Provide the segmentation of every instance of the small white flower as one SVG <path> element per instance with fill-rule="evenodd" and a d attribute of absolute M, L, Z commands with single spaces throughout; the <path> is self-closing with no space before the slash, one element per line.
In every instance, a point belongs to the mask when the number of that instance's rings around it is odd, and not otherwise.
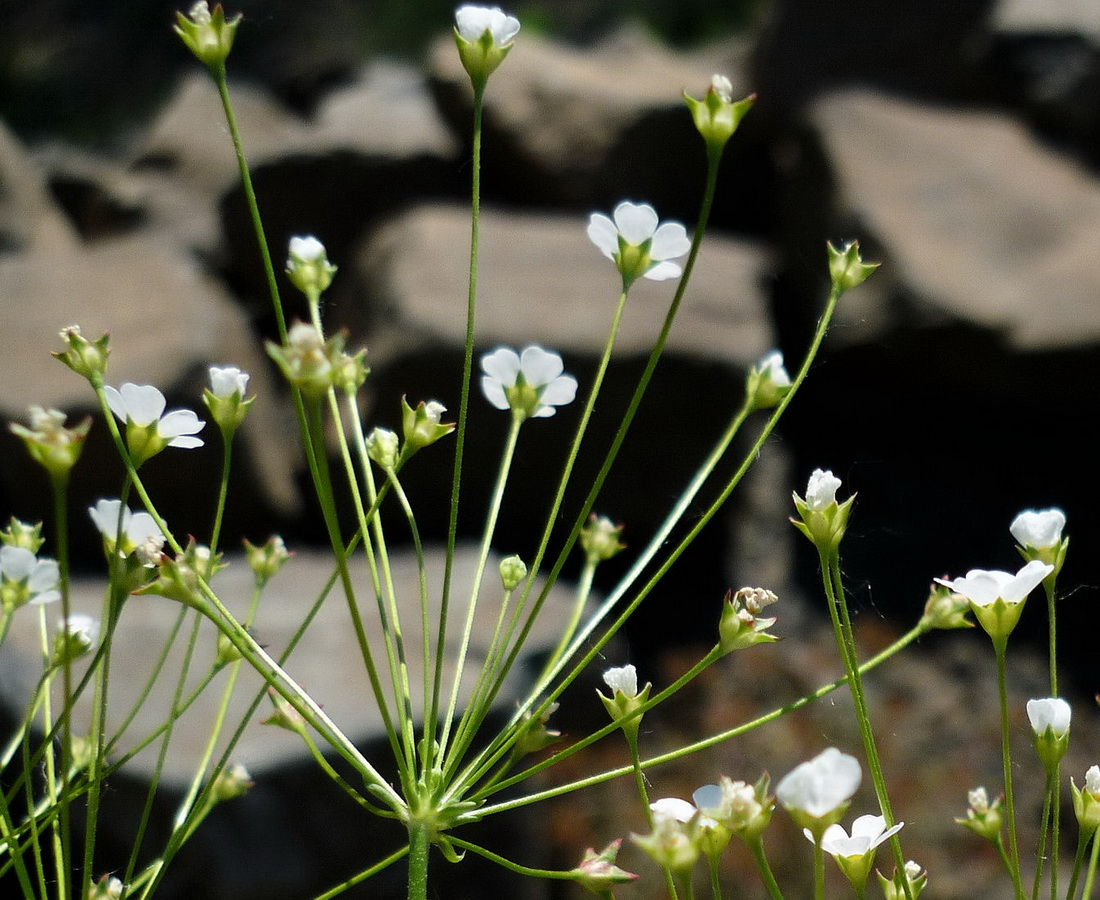
<path fill-rule="evenodd" d="M 623 201 L 615 209 L 611 217 L 598 213 L 591 214 L 587 232 L 590 239 L 605 256 L 615 262 L 627 282 L 641 275 L 651 280 L 662 281 L 679 277 L 683 271 L 679 265 L 670 261 L 684 255 L 690 250 L 691 244 L 683 225 L 677 222 L 660 223 L 653 206 Z"/>
<path fill-rule="evenodd" d="M 1100 766 L 1094 765 L 1087 770 L 1085 778 L 1085 790 L 1096 797 L 1100 798 Z"/>
<path fill-rule="evenodd" d="M 215 397 L 230 398 L 236 394 L 243 398 L 246 391 L 250 375 L 235 367 L 225 367 L 209 366 L 209 377 L 211 385 L 211 392 Z"/>
<path fill-rule="evenodd" d="M 424 403 L 424 414 L 426 418 L 431 424 L 438 425 L 440 422 L 442 414 L 447 411 L 446 407 L 437 401 L 432 400 Z"/>
<path fill-rule="evenodd" d="M 60 599 L 59 583 L 60 573 L 58 565 L 54 560 L 37 558 L 30 550 L 23 547 L 4 545 L 0 550 L 0 598 L 6 608 L 14 608 L 25 604 L 42 605 Z"/>
<path fill-rule="evenodd" d="M 196 448 L 203 445 L 203 439 L 192 436 L 204 428 L 205 423 L 191 410 L 180 409 L 164 414 L 166 403 L 164 396 L 155 386 L 125 383 L 118 389 L 105 385 L 104 390 L 109 407 L 121 422 L 144 428 L 156 423 L 156 434 L 169 446 L 184 448 Z"/>
<path fill-rule="evenodd" d="M 312 235 L 306 236 L 292 236 L 289 242 L 287 267 L 292 268 L 296 261 L 307 262 L 316 262 L 326 257 L 326 249 L 322 242 Z"/>
<path fill-rule="evenodd" d="M 967 575 L 953 580 L 934 579 L 939 583 L 964 596 L 976 607 L 992 606 L 998 598 L 1011 605 L 1021 603 L 1035 587 L 1052 571 L 1054 567 L 1037 560 L 1031 560 L 1015 575 L 999 570 L 970 570 Z"/>
<path fill-rule="evenodd" d="M 713 74 L 711 82 L 711 88 L 720 99 L 727 103 L 732 101 L 733 86 L 730 79 L 726 76 L 719 74 Z"/>
<path fill-rule="evenodd" d="M 1040 550 L 1056 546 L 1061 540 L 1062 531 L 1066 522 L 1065 514 L 1061 509 L 1054 508 L 1041 511 L 1028 510 L 1020 513 L 1014 520 L 1009 531 L 1022 547 Z"/>
<path fill-rule="evenodd" d="M 842 483 L 830 470 L 815 469 L 809 479 L 805 496 L 805 501 L 810 511 L 822 511 L 836 502 L 835 495 Z"/>
<path fill-rule="evenodd" d="M 841 825 L 837 824 L 830 825 L 825 831 L 822 837 L 822 850 L 836 857 L 856 857 L 863 856 L 875 849 L 903 827 L 904 823 L 898 823 L 886 831 L 884 817 L 875 815 L 863 815 L 853 821 L 850 837 Z M 804 834 L 813 843 L 813 835 L 808 829 L 804 829 Z"/>
<path fill-rule="evenodd" d="M 781 351 L 775 350 L 764 356 L 756 366 L 760 374 L 771 381 L 774 386 L 780 388 L 790 386 L 791 382 L 789 374 L 785 368 L 783 355 Z"/>
<path fill-rule="evenodd" d="M 511 42 L 520 30 L 520 22 L 514 17 L 506 14 L 498 7 L 485 7 L 473 5 L 463 5 L 456 10 L 455 17 L 456 29 L 461 37 L 468 42 L 478 42 L 487 30 L 491 34 L 494 47 L 501 47 Z"/>
<path fill-rule="evenodd" d="M 663 798 L 650 803 L 650 808 L 656 817 L 665 817 L 670 818 L 680 823 L 687 823 L 695 816 L 698 810 L 693 804 L 679 798 Z"/>
<path fill-rule="evenodd" d="M 620 692 L 627 697 L 635 697 L 638 691 L 636 670 L 635 665 L 629 664 L 621 667 L 613 667 L 606 670 L 602 676 L 605 683 L 611 690 L 613 694 Z"/>
<path fill-rule="evenodd" d="M 812 759 L 799 765 L 784 777 L 776 787 L 776 796 L 785 807 L 802 811 L 813 818 L 819 818 L 832 812 L 852 797 L 860 785 L 862 774 L 859 761 L 835 748 L 829 748 Z"/>
<path fill-rule="evenodd" d="M 145 511 L 133 512 L 126 507 L 121 510 L 121 530 L 119 520 L 121 501 L 101 499 L 88 510 L 93 522 L 110 547 L 113 546 L 116 538 L 121 531 L 121 545 L 118 549 L 120 554 L 125 556 L 138 550 L 146 564 L 153 564 L 165 542 L 165 536 L 152 516 Z"/>
<path fill-rule="evenodd" d="M 483 356 L 481 360 L 483 393 L 492 405 L 499 409 L 516 409 L 531 417 L 548 417 L 555 414 L 555 407 L 571 403 L 576 396 L 577 380 L 569 375 L 564 375 L 561 357 L 536 345 L 529 345 L 519 354 L 509 348 L 502 347 Z"/>
<path fill-rule="evenodd" d="M 1061 738 L 1069 731 L 1071 720 L 1071 707 L 1064 699 L 1058 698 L 1030 699 L 1026 705 L 1028 718 L 1035 734 L 1041 737 L 1050 727 L 1056 738 Z"/>
<path fill-rule="evenodd" d="M 71 638 L 79 638 L 87 647 L 91 647 L 98 641 L 100 630 L 100 622 L 92 616 L 78 613 L 74 613 L 59 622 L 58 627 L 60 631 Z"/>
<path fill-rule="evenodd" d="M 967 792 L 968 804 L 971 810 L 978 814 L 983 815 L 989 811 L 990 807 L 990 802 L 988 792 L 984 786 L 980 786 Z"/>

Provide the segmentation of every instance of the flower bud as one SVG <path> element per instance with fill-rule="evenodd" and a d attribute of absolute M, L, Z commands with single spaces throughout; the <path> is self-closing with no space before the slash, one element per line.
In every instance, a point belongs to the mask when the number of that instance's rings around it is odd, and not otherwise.
<path fill-rule="evenodd" d="M 5 546 L 20 547 L 29 551 L 33 554 L 37 553 L 44 543 L 44 539 L 41 535 L 42 527 L 42 521 L 32 525 L 12 517 L 6 527 L 0 531 L 0 544 Z"/>
<path fill-rule="evenodd" d="M 1085 778 L 1085 786 L 1079 790 L 1071 777 L 1071 789 L 1073 800 L 1074 811 L 1082 833 L 1087 835 L 1100 827 L 1100 766 L 1094 765 L 1087 770 Z"/>
<path fill-rule="evenodd" d="M 1064 512 L 1059 509 L 1054 508 L 1040 511 L 1028 510 L 1021 513 L 1015 518 L 1010 528 L 1011 533 L 1019 545 L 1018 549 L 1026 561 L 1035 559 L 1053 566 L 1053 571 L 1047 578 L 1055 579 L 1063 567 L 1068 547 L 1069 537 L 1063 538 L 1062 533 L 1066 520 Z"/>
<path fill-rule="evenodd" d="M 614 885 L 628 883 L 637 879 L 638 875 L 627 872 L 614 864 L 622 842 L 620 838 L 610 843 L 598 855 L 593 848 L 587 849 L 581 862 L 572 872 L 575 881 L 591 893 L 607 897 Z"/>
<path fill-rule="evenodd" d="M 101 384 L 106 370 L 109 353 L 109 334 L 105 334 L 95 342 L 91 342 L 82 336 L 79 326 L 73 325 L 62 329 L 59 336 L 68 346 L 67 350 L 51 354 L 79 375 L 87 379 L 94 385 Z"/>
<path fill-rule="evenodd" d="M 455 39 L 461 61 L 469 76 L 476 92 L 483 91 L 489 76 L 500 64 L 513 46 L 513 40 L 520 28 L 520 22 L 515 18 L 506 14 L 498 7 L 483 7 L 471 5 L 465 5 L 456 9 Z"/>
<path fill-rule="evenodd" d="M 708 151 L 712 156 L 720 155 L 724 147 L 736 130 L 741 120 L 753 106 L 756 100 L 756 95 L 752 94 L 737 102 L 732 101 L 732 85 L 728 77 L 717 74 L 712 77 L 711 84 L 704 97 L 700 100 L 690 96 L 685 92 L 684 98 L 692 115 L 695 126 L 706 143 Z"/>
<path fill-rule="evenodd" d="M 286 272 L 290 281 L 304 294 L 312 305 L 316 305 L 321 295 L 330 285 L 338 268 L 329 263 L 325 246 L 314 236 L 295 236 L 290 239 L 286 267 Z"/>
<path fill-rule="evenodd" d="M 254 784 L 246 768 L 241 763 L 236 763 L 218 773 L 212 787 L 212 793 L 216 802 L 222 802 L 244 795 Z"/>
<path fill-rule="evenodd" d="M 87 896 L 88 900 L 118 900 L 122 895 L 124 887 L 123 882 L 116 877 L 104 874 L 99 881 L 89 886 Z"/>
<path fill-rule="evenodd" d="M 998 841 L 1003 822 L 1001 807 L 1002 801 L 999 797 L 991 803 L 989 799 L 988 793 L 984 787 L 978 787 L 968 792 L 968 807 L 966 819 L 955 818 L 955 821 L 982 837 L 994 843 Z"/>
<path fill-rule="evenodd" d="M 365 439 L 368 456 L 385 471 L 394 469 L 399 458 L 399 439 L 395 432 L 377 426 Z"/>
<path fill-rule="evenodd" d="M 499 569 L 504 591 L 513 591 L 521 584 L 526 577 L 528 572 L 527 566 L 519 556 L 513 555 L 500 560 Z"/>
<path fill-rule="evenodd" d="M 1037 753 L 1049 772 L 1053 772 L 1068 748 L 1072 709 L 1069 704 L 1061 698 L 1030 699 L 1025 707 L 1033 730 L 1033 738 Z"/>
<path fill-rule="evenodd" d="M 202 588 L 202 582 L 208 584 L 214 574 L 227 566 L 219 562 L 222 554 L 211 555 L 210 548 L 196 543 L 192 538 L 185 550 L 174 559 L 165 559 L 159 564 L 158 577 L 133 593 L 144 595 L 151 594 L 165 597 L 202 611 L 207 608 L 207 599 Z"/>
<path fill-rule="evenodd" d="M 256 397 L 244 398 L 250 376 L 236 367 L 223 367 L 211 366 L 208 373 L 211 384 L 210 388 L 204 389 L 203 400 L 227 442 L 241 424 Z"/>
<path fill-rule="evenodd" d="M 559 740 L 562 732 L 548 727 L 548 719 L 559 707 L 559 703 L 553 702 L 536 716 L 529 710 L 524 713 L 521 722 L 518 726 L 520 730 L 519 736 L 515 744 L 515 752 L 519 757 L 538 752 Z"/>
<path fill-rule="evenodd" d="M 751 407 L 756 410 L 770 409 L 776 406 L 791 390 L 791 380 L 783 364 L 783 354 L 779 351 L 772 351 L 751 369 L 746 380 L 746 396 Z"/>
<path fill-rule="evenodd" d="M 30 428 L 14 423 L 9 426 L 11 431 L 23 441 L 33 460 L 45 468 L 52 477 L 66 477 L 79 458 L 92 423 L 91 417 L 87 417 L 74 428 L 64 428 L 65 413 L 53 409 L 46 410 L 38 406 L 30 406 L 29 410 Z"/>
<path fill-rule="evenodd" d="M 929 596 L 926 602 L 924 612 L 919 624 L 922 630 L 966 628 L 974 627 L 974 623 L 965 617 L 971 609 L 970 602 L 964 595 L 953 591 L 948 587 L 934 583 L 931 587 Z"/>
<path fill-rule="evenodd" d="M 261 724 L 272 725 L 299 734 L 303 732 L 305 725 L 303 717 L 286 699 L 273 690 L 269 689 L 269 696 L 275 708 L 275 712 L 267 719 L 262 720 Z"/>
<path fill-rule="evenodd" d="M 830 276 L 835 291 L 842 293 L 857 286 L 867 279 L 879 265 L 878 263 L 864 263 L 860 255 L 858 241 L 853 241 L 841 246 L 839 250 L 830 243 L 827 244 Z"/>
<path fill-rule="evenodd" d="M 923 870 L 920 865 L 912 860 L 908 860 L 901 870 L 895 869 L 892 879 L 888 879 L 876 870 L 885 900 L 906 900 L 909 896 L 913 900 L 917 900 L 927 883 L 927 871 Z M 907 882 L 909 890 L 907 895 L 905 888 Z"/>
<path fill-rule="evenodd" d="M 722 653 L 728 653 L 760 643 L 777 641 L 779 639 L 766 631 L 777 619 L 759 617 L 759 612 L 768 605 L 777 602 L 778 598 L 773 592 L 760 588 L 745 588 L 741 589 L 735 594 L 731 591 L 727 591 L 719 625 L 719 640 Z"/>
<path fill-rule="evenodd" d="M 276 535 L 271 537 L 263 545 L 257 546 L 243 540 L 247 561 L 255 576 L 257 585 L 261 587 L 277 573 L 290 557 L 290 553 L 287 549 L 282 538 Z"/>
<path fill-rule="evenodd" d="M 838 547 L 844 535 L 856 494 L 841 503 L 836 502 L 835 495 L 842 482 L 831 471 L 815 469 L 809 479 L 805 499 L 794 493 L 793 500 L 802 521 L 791 519 L 792 523 L 816 545 L 823 550 L 832 550 Z"/>
<path fill-rule="evenodd" d="M 55 638 L 51 660 L 52 666 L 61 666 L 80 658 L 91 650 L 98 640 L 100 627 L 98 621 L 90 616 L 75 613 L 58 623 L 58 632 Z"/>
<path fill-rule="evenodd" d="M 177 12 L 177 22 L 174 29 L 186 45 L 201 62 L 214 72 L 222 69 L 232 47 L 236 32 L 242 17 L 240 13 L 227 21 L 221 4 L 216 4 L 212 13 L 206 0 L 200 0 L 192 6 L 188 15 Z"/>
<path fill-rule="evenodd" d="M 623 722 L 621 726 L 629 736 L 637 734 L 642 715 L 636 714 L 626 722 L 622 721 L 646 704 L 652 685 L 648 682 L 641 691 L 638 690 L 636 669 L 632 664 L 621 667 L 614 667 L 604 671 L 603 680 L 613 693 L 610 697 L 597 692 L 613 722 Z"/>
<path fill-rule="evenodd" d="M 436 401 L 420 402 L 415 409 L 410 407 L 404 397 L 402 397 L 402 416 L 404 447 L 404 456 L 410 456 L 416 451 L 433 443 L 451 433 L 456 427 L 456 423 L 441 423 L 440 418 L 447 408 Z"/>
<path fill-rule="evenodd" d="M 592 514 L 580 534 L 580 543 L 590 565 L 595 565 L 602 561 L 609 559 L 626 547 L 619 539 L 623 531 L 624 525 L 615 525 L 610 519 Z"/>

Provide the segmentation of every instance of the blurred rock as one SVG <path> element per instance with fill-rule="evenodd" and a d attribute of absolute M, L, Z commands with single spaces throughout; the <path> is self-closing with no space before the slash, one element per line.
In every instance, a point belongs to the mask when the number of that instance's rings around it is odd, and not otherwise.
<path fill-rule="evenodd" d="M 65 253 L 31 253 L 0 259 L 0 301 L 8 350 L 0 367 L 0 408 L 6 418 L 24 420 L 28 403 L 57 408 L 75 415 L 99 411 L 89 384 L 49 356 L 63 347 L 56 336 L 62 327 L 77 323 L 91 340 L 109 330 L 112 352 L 106 382 L 117 385 L 127 381 L 156 384 L 168 397 L 169 407 L 186 406 L 204 412 L 200 399 L 209 364 L 236 364 L 253 375 L 249 388 L 261 396 L 241 430 L 237 490 L 231 489 L 227 526 L 236 534 L 242 528 L 256 528 L 273 514 L 285 515 L 299 503 L 290 478 L 299 457 L 284 439 L 288 413 L 275 399 L 276 392 L 255 338 L 241 312 L 219 285 L 206 278 L 192 262 L 159 240 L 143 235 L 101 242 Z M 204 432 L 207 447 L 193 451 L 167 450 L 171 465 L 162 458 L 151 461 L 143 473 L 154 496 L 164 497 L 162 511 L 180 532 L 205 533 L 214 503 L 213 487 L 220 469 L 220 439 L 212 424 Z M 1 507 L 26 519 L 49 519 L 50 499 L 44 489 L 45 477 L 30 460 L 21 444 L 5 428 L 0 436 Z M 95 426 L 82 459 L 74 471 L 72 500 L 78 509 L 103 496 L 118 496 L 122 468 L 103 424 Z"/>
<path fill-rule="evenodd" d="M 0 121 L 0 256 L 33 249 L 51 249 L 60 250 L 73 247 L 76 242 L 76 235 L 52 201 L 44 174 L 32 161 L 16 137 Z"/>
<path fill-rule="evenodd" d="M 579 50 L 524 33 L 486 91 L 484 160 L 486 196 L 510 198 L 514 202 L 586 206 L 606 198 L 606 178 L 622 186 L 624 173 L 612 162 L 619 154 L 625 134 L 631 132 L 630 151 L 651 160 L 669 159 L 679 163 L 667 172 L 679 186 L 696 183 L 703 166 L 702 152 L 698 152 L 698 171 L 687 166 L 680 151 L 687 137 L 695 147 L 700 142 L 682 102 L 683 90 L 701 97 L 714 72 L 726 72 L 733 78 L 735 95 L 750 93 L 740 81 L 740 66 L 731 65 L 741 49 L 738 44 L 687 54 L 674 53 L 637 30 L 624 30 L 595 46 Z M 459 134 L 470 135 L 472 89 L 450 38 L 440 38 L 430 59 L 431 82 L 443 117 Z M 639 178 L 633 189 L 643 191 L 650 182 Z M 682 196 L 684 192 L 666 184 L 666 194 Z"/>
<path fill-rule="evenodd" d="M 597 356 L 603 349 L 621 280 L 615 268 L 586 237 L 586 217 L 524 214 L 495 209 L 482 209 L 477 319 L 479 343 L 521 346 L 536 339 L 560 351 Z M 369 241 L 355 269 L 368 287 L 372 301 L 392 324 L 392 344 L 416 334 L 452 346 L 460 346 L 465 337 L 469 210 L 456 206 L 422 206 L 399 217 Z M 704 244 L 686 297 L 669 338 L 668 351 L 703 361 L 726 363 L 740 369 L 748 368 L 775 344 L 766 315 L 762 283 L 769 268 L 769 254 L 758 244 L 712 235 Z M 631 288 L 616 346 L 621 355 L 647 353 L 659 331 L 675 289 L 675 282 L 658 283 L 641 279 Z"/>
<path fill-rule="evenodd" d="M 1022 128 L 993 114 L 963 112 L 910 103 L 888 95 L 849 91 L 823 99 L 811 113 L 834 173 L 841 216 L 861 223 L 858 231 L 881 246 L 889 259 L 890 302 L 882 303 L 885 278 L 876 278 L 875 289 L 852 298 L 859 306 L 842 305 L 845 329 L 836 336 L 847 341 L 865 340 L 876 331 L 956 321 L 999 332 L 1010 345 L 1023 350 L 1084 346 L 1100 340 L 1100 273 L 1095 264 L 1095 235 L 1100 226 L 1100 181 L 1071 161 L 1038 145 Z M 877 292 L 881 305 L 871 312 L 862 303 Z M 911 298 L 904 304 L 896 302 L 898 294 Z M 1036 315 L 1036 303 L 1041 299 L 1042 315 Z"/>

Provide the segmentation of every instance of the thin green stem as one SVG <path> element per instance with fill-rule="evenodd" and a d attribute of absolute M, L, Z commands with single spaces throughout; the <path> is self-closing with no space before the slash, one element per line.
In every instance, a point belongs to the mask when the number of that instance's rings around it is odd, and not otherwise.
<path fill-rule="evenodd" d="M 813 850 L 814 890 L 814 894 L 815 900 L 824 900 L 824 858 L 822 846 L 819 840 L 815 840 Z"/>
<path fill-rule="evenodd" d="M 425 745 L 433 742 L 428 739 L 434 734 L 442 690 L 442 686 L 455 550 L 457 538 L 458 517 L 474 350 L 480 230 L 480 200 L 481 152 L 484 86 L 474 83 L 471 206 L 471 234 L 466 327 L 459 409 L 456 425 L 455 451 L 440 609 L 431 704 L 425 719 L 426 736 Z M 441 753 L 446 744 L 450 721 L 449 715 L 444 721 L 444 733 L 440 739 Z"/>
<path fill-rule="evenodd" d="M 211 559 L 216 558 L 217 550 L 226 504 L 232 459 L 232 444 L 231 439 L 224 440 L 222 469 L 219 484 L 219 490 L 209 544 Z"/>
<path fill-rule="evenodd" d="M 1087 831 L 1083 830 L 1079 833 L 1071 876 L 1065 900 L 1075 900 L 1078 880 L 1084 860 L 1084 855 L 1090 841 L 1096 833 L 1096 828 Z M 1086 888 L 1086 898 L 1088 895 L 1088 888 Z"/>
<path fill-rule="evenodd" d="M 72 759 L 72 727 L 70 714 L 72 698 L 72 658 L 66 653 L 61 670 L 64 705 L 58 717 L 60 728 L 60 754 L 61 776 L 59 790 L 60 802 L 58 825 L 61 840 L 60 863 L 57 868 L 57 896 L 60 900 L 72 893 L 69 885 L 71 866 L 70 770 Z M 54 542 L 60 578 L 62 621 L 68 622 L 71 612 L 71 581 L 68 524 L 68 473 L 51 474 L 51 485 L 53 498 Z"/>
<path fill-rule="evenodd" d="M 641 768 L 646 769 L 674 761 L 725 742 L 794 712 L 827 695 L 848 682 L 845 676 L 790 703 L 773 710 L 748 722 L 677 749 L 642 761 Z M 478 812 L 483 818 L 495 813 L 530 805 L 633 773 L 633 767 L 628 765 L 615 768 L 581 779 L 521 797 L 481 807 Z M 861 675 L 871 670 L 903 649 L 925 632 L 925 628 L 919 624 L 878 654 L 861 664 L 860 669 Z M 527 778 L 546 766 L 535 766 L 499 785 L 497 789 L 502 789 Z"/>
<path fill-rule="evenodd" d="M 771 900 L 783 900 L 783 896 L 768 862 L 763 844 L 762 835 L 758 834 L 745 838 L 746 845 L 753 857 L 765 887 Z"/>
<path fill-rule="evenodd" d="M 1092 897 L 1093 884 L 1098 865 L 1098 860 L 1100 860 L 1100 843 L 1094 837 L 1090 858 L 1085 885 L 1084 886 L 1082 897 L 1086 900 Z"/>
<path fill-rule="evenodd" d="M 1039 900 L 1039 893 L 1042 880 L 1045 858 L 1047 835 L 1049 829 L 1052 810 L 1052 794 L 1057 788 L 1054 769 L 1047 771 L 1039 839 L 1036 854 L 1036 866 L 1034 876 L 1032 900 Z M 1052 884 L 1051 898 L 1055 897 L 1055 885 Z M 1052 859 L 1052 866 L 1055 865 Z"/>
<path fill-rule="evenodd" d="M 330 900 L 338 895 L 373 876 L 406 856 L 410 848 L 406 846 L 401 848 L 379 862 L 322 894 L 317 896 L 314 900 Z"/>
<path fill-rule="evenodd" d="M 999 696 L 1002 753 L 1002 762 L 1005 786 L 1005 814 L 1007 821 L 1009 840 L 1009 853 L 1014 890 L 1017 900 L 1022 900 L 1024 894 L 1021 881 L 1017 840 L 1012 775 L 1006 675 L 1006 657 L 1007 637 L 993 638 L 996 655 Z"/>
<path fill-rule="evenodd" d="M 1056 621 L 1055 578 L 1053 574 L 1044 579 L 1043 584 L 1047 599 L 1048 621 L 1050 696 L 1058 698 Z"/>
<path fill-rule="evenodd" d="M 887 828 L 892 828 L 895 822 L 859 670 L 858 654 L 841 574 L 837 547 L 825 548 L 818 547 L 826 593 L 839 651 L 843 659 L 856 712 L 856 718 L 880 808 Z M 890 839 L 896 868 L 904 872 L 905 861 L 896 832 Z M 913 900 L 911 888 L 907 878 L 901 883 L 907 900 Z"/>
<path fill-rule="evenodd" d="M 710 878 L 711 892 L 713 900 L 722 900 L 723 893 L 722 893 L 719 869 L 720 854 L 714 854 L 707 857 L 709 874 Z"/>
<path fill-rule="evenodd" d="M 427 900 L 428 882 L 428 874 L 431 840 L 428 825 L 422 822 L 410 821 L 408 825 L 409 843 L 409 851 L 407 893 L 408 900 Z"/>

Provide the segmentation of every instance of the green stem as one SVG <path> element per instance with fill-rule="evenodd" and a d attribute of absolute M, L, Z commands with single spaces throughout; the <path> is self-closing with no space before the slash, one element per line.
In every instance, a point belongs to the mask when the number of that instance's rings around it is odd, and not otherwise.
<path fill-rule="evenodd" d="M 427 900 L 428 884 L 428 870 L 431 841 L 428 826 L 422 822 L 410 821 L 408 825 L 409 840 L 408 885 L 407 896 L 409 900 Z"/>
<path fill-rule="evenodd" d="M 1049 651 L 1050 697 L 1058 697 L 1057 663 L 1056 618 L 1055 591 L 1055 576 L 1053 573 L 1044 580 L 1043 584 L 1047 599 L 1048 619 Z"/>
<path fill-rule="evenodd" d="M 719 866 L 720 854 L 709 855 L 707 860 L 710 878 L 711 890 L 713 900 L 722 900 L 723 896 L 719 874 Z"/>
<path fill-rule="evenodd" d="M 466 328 L 459 410 L 456 425 L 455 452 L 440 610 L 431 704 L 429 733 L 434 732 L 441 695 L 450 604 L 451 584 L 454 564 L 462 474 L 474 351 L 480 227 L 480 185 L 481 151 L 484 86 L 474 83 L 471 206 L 471 235 Z M 444 723 L 444 732 L 440 741 L 441 752 L 445 744 L 450 722 L 449 716 Z"/>
<path fill-rule="evenodd" d="M 771 900 L 783 900 L 783 896 L 776 881 L 765 854 L 762 835 L 758 834 L 746 838 L 746 844 L 753 857 L 766 889 Z"/>
<path fill-rule="evenodd" d="M 1070 882 L 1067 891 L 1065 900 L 1075 900 L 1077 884 L 1084 859 L 1084 855 L 1090 841 L 1096 833 L 1095 828 L 1087 832 L 1083 831 L 1079 833 Z M 1086 898 L 1089 892 L 1086 888 Z"/>
<path fill-rule="evenodd" d="M 1082 896 L 1086 900 L 1091 898 L 1094 880 L 1097 869 L 1098 860 L 1100 860 L 1100 842 L 1094 839 L 1090 856 L 1090 860 Z"/>
<path fill-rule="evenodd" d="M 646 769 L 674 761 L 725 742 L 746 733 L 804 707 L 846 684 L 848 680 L 846 676 L 824 685 L 811 693 L 748 722 L 677 749 L 642 761 L 641 768 Z M 482 807 L 478 811 L 482 818 L 492 814 L 533 804 L 633 773 L 633 766 L 622 766 L 581 779 L 521 797 Z M 861 674 L 871 670 L 907 646 L 927 630 L 919 624 L 878 654 L 864 662 L 860 667 Z M 543 769 L 546 765 L 537 765 L 499 784 L 496 789 L 502 789 L 530 777 L 534 773 Z M 621 726 L 617 723 L 600 735 Z M 572 752 L 572 747 L 562 753 Z"/>
<path fill-rule="evenodd" d="M 848 675 L 848 681 L 856 711 L 856 717 L 881 812 L 887 829 L 893 828 L 895 821 L 862 683 L 858 662 L 858 654 L 841 574 L 837 547 L 823 548 L 819 547 L 819 551 L 829 608 L 839 649 Z M 905 860 L 896 833 L 889 838 L 897 870 L 904 871 Z M 901 883 L 907 900 L 913 900 L 911 887 L 907 878 Z"/>
<path fill-rule="evenodd" d="M 1050 768 L 1047 773 L 1038 844 L 1036 854 L 1036 866 L 1034 876 L 1032 900 L 1039 900 L 1039 894 L 1042 878 L 1045 858 L 1047 835 L 1050 823 L 1052 808 L 1052 793 L 1057 789 L 1055 770 Z M 1050 897 L 1056 897 L 1053 884 Z M 1051 867 L 1055 866 L 1053 859 Z"/>
<path fill-rule="evenodd" d="M 550 870 L 530 867 L 517 863 L 478 845 L 452 835 L 448 835 L 448 841 L 455 846 L 468 850 L 517 874 L 540 879 L 576 881 L 576 876 L 572 870 Z"/>
<path fill-rule="evenodd" d="M 814 896 L 815 900 L 824 900 L 824 858 L 822 846 L 819 840 L 815 840 L 813 850 L 814 890 Z"/>
<path fill-rule="evenodd" d="M 59 789 L 60 803 L 57 828 L 60 833 L 60 861 L 57 867 L 57 895 L 59 899 L 68 896 L 71 891 L 69 884 L 71 864 L 71 832 L 69 788 L 71 775 L 72 747 L 71 703 L 72 699 L 72 661 L 67 653 L 62 666 L 62 695 L 65 700 L 57 721 L 60 726 L 60 754 L 61 776 Z M 67 622 L 71 613 L 69 541 L 68 530 L 68 473 L 51 474 L 56 558 L 60 577 L 62 621 Z"/>
<path fill-rule="evenodd" d="M 994 637 L 993 641 L 996 653 L 999 696 L 1003 771 L 1005 787 L 1005 810 L 1009 839 L 1009 854 L 1014 890 L 1017 900 L 1023 900 L 1024 894 L 1021 882 L 1015 816 L 1011 761 L 1006 672 L 1006 659 L 1007 637 Z"/>
<path fill-rule="evenodd" d="M 315 898 L 315 900 L 330 900 L 338 895 L 373 876 L 401 859 L 409 853 L 408 846 L 401 848 L 382 860 Z"/>

